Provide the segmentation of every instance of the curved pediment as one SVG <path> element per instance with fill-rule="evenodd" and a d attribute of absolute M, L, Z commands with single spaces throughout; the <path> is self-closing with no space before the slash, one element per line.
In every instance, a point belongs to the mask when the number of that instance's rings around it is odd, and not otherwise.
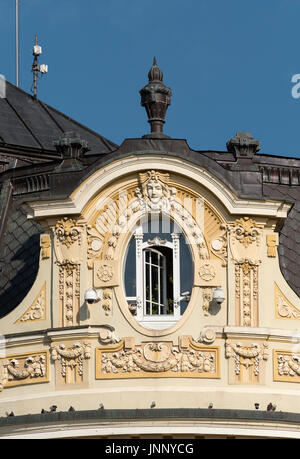
<path fill-rule="evenodd" d="M 95 199 L 100 191 L 116 184 L 122 175 L 127 175 L 142 172 L 146 170 L 156 170 L 159 163 L 159 170 L 163 172 L 178 174 L 182 176 L 187 176 L 212 194 L 219 201 L 224 205 L 228 213 L 236 215 L 249 213 L 249 207 L 252 215 L 262 215 L 277 218 L 286 218 L 290 205 L 282 201 L 238 199 L 231 189 L 209 171 L 186 160 L 177 157 L 167 156 L 148 155 L 144 154 L 143 156 L 129 156 L 108 164 L 100 168 L 92 174 L 66 199 L 51 201 L 43 201 L 27 202 L 29 209 L 29 215 L 34 218 L 39 218 L 48 216 L 81 214 L 88 205 L 90 201 Z"/>

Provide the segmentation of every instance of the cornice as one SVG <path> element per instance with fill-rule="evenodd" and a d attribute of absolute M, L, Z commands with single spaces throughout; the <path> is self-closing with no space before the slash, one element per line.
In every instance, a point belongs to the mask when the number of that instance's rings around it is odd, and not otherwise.
<path fill-rule="evenodd" d="M 149 155 L 139 156 L 129 156 L 115 161 L 101 168 L 92 174 L 71 194 L 69 198 L 49 201 L 31 201 L 27 202 L 28 208 L 28 217 L 33 218 L 52 217 L 62 215 L 71 215 L 80 214 L 91 199 L 106 186 L 120 176 L 120 169 L 126 174 L 147 169 L 156 169 L 159 162 L 159 170 L 166 171 L 186 175 L 211 191 L 225 206 L 230 214 L 235 215 L 251 214 L 259 216 L 260 215 L 278 218 L 286 218 L 291 205 L 283 201 L 269 200 L 264 200 L 240 199 L 219 179 L 203 167 L 197 166 L 187 160 L 172 156 L 158 155 Z"/>

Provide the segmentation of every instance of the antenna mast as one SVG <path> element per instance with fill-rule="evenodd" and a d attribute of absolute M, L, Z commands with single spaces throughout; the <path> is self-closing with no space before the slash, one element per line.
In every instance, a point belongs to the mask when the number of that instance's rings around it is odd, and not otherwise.
<path fill-rule="evenodd" d="M 19 0 L 16 0 L 16 85 L 18 88 L 19 84 Z"/>
<path fill-rule="evenodd" d="M 38 38 L 36 33 L 35 38 L 35 43 L 33 49 L 33 53 L 34 59 L 32 67 L 33 75 L 33 90 L 35 100 L 37 97 L 37 82 L 38 74 L 40 73 L 45 75 L 48 71 L 48 65 L 43 64 L 39 65 L 38 62 L 38 58 L 42 53 L 42 47 L 38 45 Z"/>

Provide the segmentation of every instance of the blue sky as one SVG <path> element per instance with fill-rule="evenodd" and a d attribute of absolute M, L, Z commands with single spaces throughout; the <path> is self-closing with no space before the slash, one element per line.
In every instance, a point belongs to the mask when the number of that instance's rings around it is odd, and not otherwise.
<path fill-rule="evenodd" d="M 300 0 L 60 0 L 19 0 L 20 42 L 20 87 L 29 93 L 32 82 L 32 48 L 36 32 L 44 50 L 39 62 L 48 64 L 50 72 L 39 80 L 38 98 L 118 144 L 128 137 L 139 137 L 150 131 L 145 111 L 140 105 L 139 91 L 147 82 L 147 74 L 155 55 L 164 75 L 164 82 L 173 92 L 172 103 L 168 110 L 164 132 L 173 138 L 185 138 L 192 149 L 226 150 L 226 142 L 238 131 L 250 132 L 261 144 L 261 153 L 300 157 L 300 100 L 292 97 L 292 76 L 300 73 L 300 36 L 299 32 Z M 15 84 L 15 0 L 0 0 L 0 73 Z"/>

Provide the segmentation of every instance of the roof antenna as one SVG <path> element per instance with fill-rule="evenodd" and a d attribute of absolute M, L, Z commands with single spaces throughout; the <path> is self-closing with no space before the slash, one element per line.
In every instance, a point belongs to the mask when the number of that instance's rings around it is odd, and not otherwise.
<path fill-rule="evenodd" d="M 18 88 L 19 84 L 19 2 L 20 1 L 16 0 L 15 13 L 16 11 L 16 85 Z"/>
<path fill-rule="evenodd" d="M 35 44 L 33 48 L 33 53 L 34 59 L 32 67 L 33 75 L 33 90 L 35 100 L 37 97 L 37 82 L 38 74 L 40 73 L 45 75 L 48 71 L 48 65 L 44 64 L 39 65 L 38 62 L 38 58 L 42 53 L 42 48 L 38 43 L 38 38 L 36 33 L 35 38 Z"/>

